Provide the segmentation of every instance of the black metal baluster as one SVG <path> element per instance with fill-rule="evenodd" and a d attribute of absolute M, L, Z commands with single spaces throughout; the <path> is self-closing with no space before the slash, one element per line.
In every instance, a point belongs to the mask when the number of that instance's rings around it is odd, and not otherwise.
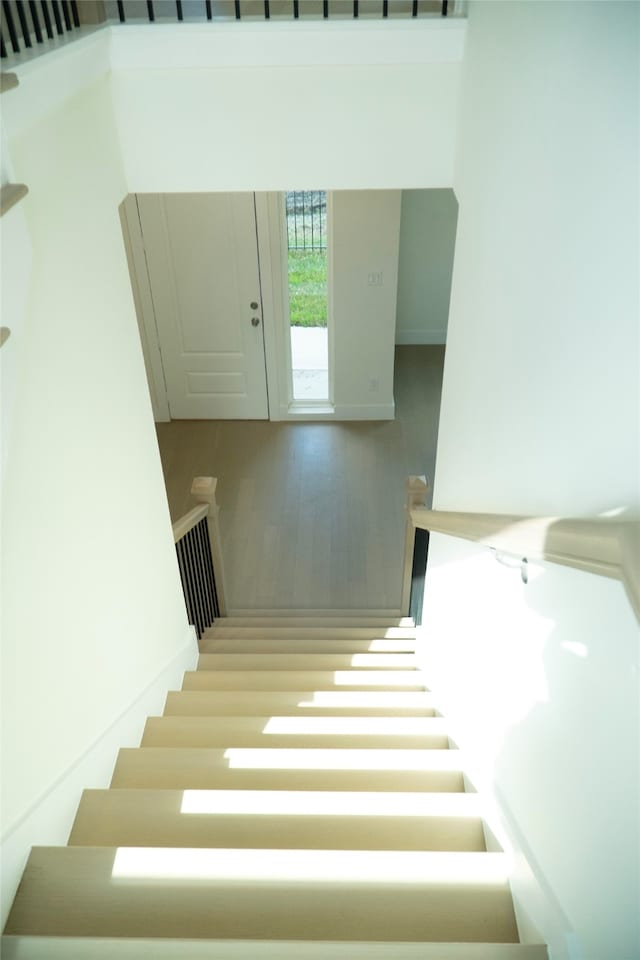
<path fill-rule="evenodd" d="M 206 617 L 205 626 L 210 626 L 212 621 L 212 614 L 210 592 L 206 568 L 205 553 L 205 547 L 203 525 L 206 524 L 206 518 L 198 524 L 196 529 L 198 541 L 199 570 L 198 568 L 200 587 L 204 602 Z"/>
<path fill-rule="evenodd" d="M 264 0 L 264 12 L 265 20 L 271 19 L 270 18 L 270 4 L 269 0 Z"/>
<path fill-rule="evenodd" d="M 205 0 L 205 5 L 207 20 L 211 21 L 212 17 L 212 9 L 211 0 Z"/>
<path fill-rule="evenodd" d="M 429 532 L 416 527 L 413 553 L 409 609 L 409 614 L 418 626 L 422 624 L 423 602 L 429 543 Z"/>
<path fill-rule="evenodd" d="M 412 17 L 417 17 L 418 13 L 418 0 L 413 0 L 412 9 Z"/>
<path fill-rule="evenodd" d="M 20 53 L 20 48 L 12 12 L 8 0 L 3 0 L 2 5 L 3 10 L 7 27 L 9 33 L 9 37 L 14 53 Z"/>
<path fill-rule="evenodd" d="M 56 28 L 58 35 L 63 35 L 64 31 L 63 32 L 62 21 L 58 4 L 57 0 L 51 0 L 51 6 L 53 11 Z"/>
<path fill-rule="evenodd" d="M 189 616 L 189 622 L 197 628 L 197 623 L 198 617 L 195 602 L 195 594 L 192 562 L 189 547 L 189 537 L 187 533 L 180 542 L 184 558 L 187 587 L 185 594 Z"/>
<path fill-rule="evenodd" d="M 383 18 L 387 18 L 388 16 L 388 0 L 383 0 L 383 4 L 382 13 Z"/>
<path fill-rule="evenodd" d="M 186 552 L 184 546 L 184 541 L 180 540 L 176 545 L 176 550 L 178 561 L 184 596 L 188 622 L 195 625 L 195 618 L 191 598 L 191 593 L 188 573 Z"/>
<path fill-rule="evenodd" d="M 293 11 L 294 19 L 298 19 L 299 17 L 299 0 L 293 0 Z"/>
<path fill-rule="evenodd" d="M 72 30 L 72 26 L 71 19 L 69 9 L 68 0 L 61 0 L 64 20 L 66 29 L 68 31 Z"/>
<path fill-rule="evenodd" d="M 194 589 L 194 597 L 197 619 L 198 634 L 201 635 L 203 631 L 205 618 L 204 614 L 203 603 L 199 581 L 199 574 L 197 548 L 195 528 L 192 529 L 187 536 L 188 548 L 190 555 Z"/>
<path fill-rule="evenodd" d="M 354 18 L 358 18 L 359 14 L 359 5 L 358 0 L 353 0 L 353 16 Z"/>
<path fill-rule="evenodd" d="M 26 48 L 31 48 L 32 44 L 30 34 L 28 23 L 25 12 L 23 3 L 17 1 L 16 7 L 20 23 Z"/>
<path fill-rule="evenodd" d="M 211 626 L 215 618 L 213 595 L 212 570 L 211 559 L 211 549 L 209 536 L 207 519 L 205 517 L 199 525 L 200 529 L 201 555 L 201 573 L 207 609 L 207 626 Z"/>
<path fill-rule="evenodd" d="M 177 18 L 178 22 L 183 21 L 183 17 L 182 0 L 176 0 L 176 8 Z"/>
<path fill-rule="evenodd" d="M 148 18 L 149 22 L 155 22 L 155 14 L 153 4 L 153 0 L 147 0 L 147 10 Z"/>
<path fill-rule="evenodd" d="M 215 572 L 213 564 L 212 551 L 212 546 L 210 537 L 208 523 L 205 527 L 206 540 L 208 547 L 208 552 L 206 556 L 208 575 L 211 588 L 211 595 L 213 607 L 214 620 L 220 616 L 220 612 L 217 591 Z"/>
<path fill-rule="evenodd" d="M 0 58 L 7 58 L 7 52 L 5 44 L 4 37 L 0 30 Z"/>
<path fill-rule="evenodd" d="M 29 0 L 29 5 L 36 38 L 37 43 L 43 43 L 43 37 L 38 14 L 37 7 L 35 0 Z"/>
<path fill-rule="evenodd" d="M 70 0 L 71 10 L 73 19 L 73 23 L 76 28 L 80 27 L 79 11 L 78 10 L 77 0 Z"/>
<path fill-rule="evenodd" d="M 448 0 L 442 0 L 442 16 L 445 17 L 448 15 Z"/>
<path fill-rule="evenodd" d="M 121 23 L 126 23 L 124 4 L 123 0 L 118 0 L 117 4 L 118 8 L 119 19 Z"/>
<path fill-rule="evenodd" d="M 329 15 L 329 4 L 328 0 L 323 0 L 323 18 L 328 19 Z"/>
<path fill-rule="evenodd" d="M 241 18 L 240 0 L 235 0 L 235 16 L 236 20 L 240 20 Z"/>
<path fill-rule="evenodd" d="M 41 5 L 44 23 L 48 38 L 51 39 L 54 37 L 51 20 L 48 8 L 45 0 L 41 0 Z"/>

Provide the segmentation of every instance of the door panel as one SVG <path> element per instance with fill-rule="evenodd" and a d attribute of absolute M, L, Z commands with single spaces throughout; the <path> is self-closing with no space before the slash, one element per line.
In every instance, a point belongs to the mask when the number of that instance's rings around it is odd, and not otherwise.
<path fill-rule="evenodd" d="M 175 419 L 221 419 L 228 418 L 267 419 L 268 411 L 254 199 L 253 193 L 229 194 L 193 194 L 139 195 L 138 204 L 171 416 Z M 259 321 L 255 327 L 251 322 L 256 316 Z"/>

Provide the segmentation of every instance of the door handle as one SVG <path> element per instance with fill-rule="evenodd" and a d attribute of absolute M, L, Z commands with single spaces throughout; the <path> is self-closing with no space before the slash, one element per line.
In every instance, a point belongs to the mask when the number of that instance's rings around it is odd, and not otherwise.
<path fill-rule="evenodd" d="M 251 318 L 251 323 L 253 327 L 257 327 L 260 323 L 260 318 L 256 316 L 255 316 Z"/>

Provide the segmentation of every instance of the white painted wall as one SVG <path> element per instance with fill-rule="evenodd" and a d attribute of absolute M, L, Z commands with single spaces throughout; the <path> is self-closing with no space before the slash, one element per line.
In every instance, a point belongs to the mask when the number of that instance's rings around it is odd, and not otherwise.
<path fill-rule="evenodd" d="M 435 190 L 402 190 L 402 197 L 396 328 L 396 344 L 444 344 L 446 340 L 458 206 L 452 189 Z"/>
<path fill-rule="evenodd" d="M 332 194 L 329 221 L 331 236 L 330 282 L 331 286 L 330 322 L 333 328 L 333 355 L 332 360 L 336 419 L 356 416 L 373 419 L 394 418 L 393 386 L 394 342 L 401 197 L 401 191 L 339 191 Z"/>
<path fill-rule="evenodd" d="M 558 515 L 591 515 L 610 510 L 639 510 L 638 424 L 638 5 L 622 3 L 473 3 L 470 12 L 455 183 L 459 214 L 434 494 L 434 508 Z M 515 886 L 551 946 L 553 957 L 630 958 L 638 956 L 638 632 L 621 585 L 550 566 L 525 589 L 517 577 L 464 543 L 433 537 L 424 607 L 429 620 L 427 657 L 462 744 L 476 750 L 480 778 L 488 781 L 502 803 L 517 849 L 530 855 L 534 880 L 516 869 Z"/>
<path fill-rule="evenodd" d="M 106 785 L 116 752 L 107 734 L 115 722 L 134 741 L 151 702 L 159 710 L 163 698 L 152 684 L 160 676 L 162 692 L 179 678 L 180 668 L 195 657 L 195 646 L 186 621 L 118 214 L 126 186 L 107 81 L 96 75 L 95 58 L 89 50 L 84 71 L 75 54 L 71 65 L 57 57 L 20 70 L 20 87 L 3 98 L 4 124 L 15 174 L 31 191 L 20 206 L 34 258 L 12 269 L 14 249 L 24 250 L 23 224 L 13 215 L 3 219 L 3 285 L 6 289 L 7 325 L 22 325 L 20 371 L 11 418 L 8 453 L 3 478 L 2 585 L 2 790 L 3 916 L 31 843 L 64 842 L 80 789 L 72 780 L 80 762 L 92 773 L 85 785 Z"/>
<path fill-rule="evenodd" d="M 438 19 L 416 23 L 388 22 L 249 23 L 156 25 L 153 29 L 132 26 L 111 28 L 112 85 L 124 167 L 130 192 L 282 191 L 298 189 L 344 189 L 452 186 L 458 88 L 465 24 L 462 20 L 443 23 Z"/>

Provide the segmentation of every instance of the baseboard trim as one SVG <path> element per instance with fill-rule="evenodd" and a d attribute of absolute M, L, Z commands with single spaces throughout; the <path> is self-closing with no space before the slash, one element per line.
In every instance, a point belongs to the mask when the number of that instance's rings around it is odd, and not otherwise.
<path fill-rule="evenodd" d="M 1 894 L 1 925 L 4 926 L 31 847 L 35 845 L 66 845 L 82 791 L 87 788 L 102 788 L 108 786 L 118 750 L 122 747 L 139 745 L 144 724 L 148 716 L 162 712 L 167 690 L 180 687 L 184 671 L 195 669 L 198 655 L 197 639 L 193 627 L 189 627 L 183 646 L 165 665 L 151 682 L 129 704 L 125 709 L 57 779 L 37 800 L 5 833 L 0 841 L 0 859 L 2 863 Z"/>
<path fill-rule="evenodd" d="M 395 345 L 444 345 L 446 342 L 447 330 L 428 329 L 426 330 L 418 329 L 415 330 L 408 330 L 396 331 Z"/>

